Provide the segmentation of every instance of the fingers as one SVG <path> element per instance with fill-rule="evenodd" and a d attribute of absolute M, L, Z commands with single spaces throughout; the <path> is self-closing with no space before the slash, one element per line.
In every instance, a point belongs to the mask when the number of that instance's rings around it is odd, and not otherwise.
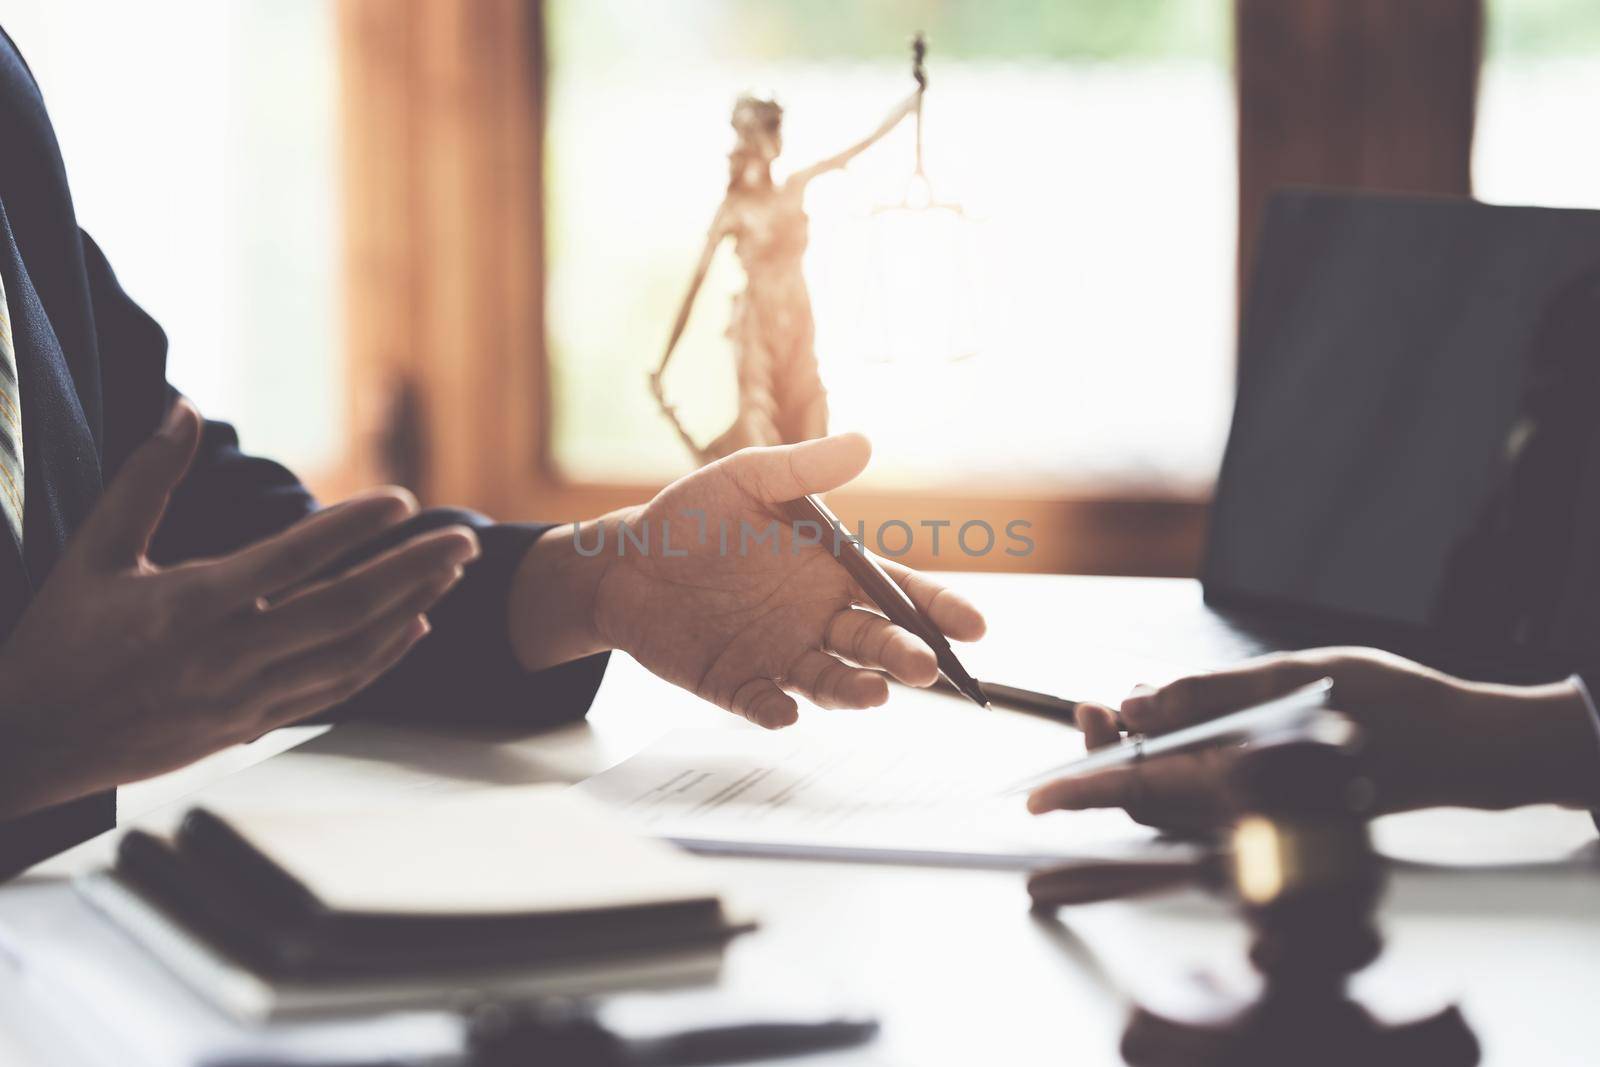
<path fill-rule="evenodd" d="M 1120 767 L 1085 776 L 1058 780 L 1039 787 L 1030 794 L 1027 801 L 1028 810 L 1035 814 L 1056 810 L 1079 810 L 1093 808 L 1127 808 L 1135 804 L 1139 787 L 1135 775 L 1143 772 L 1145 768 L 1131 767 Z"/>
<path fill-rule="evenodd" d="M 245 598 L 270 597 L 314 577 L 386 529 L 416 513 L 416 499 L 406 490 L 391 487 L 372 491 L 312 515 L 284 531 L 236 553 L 219 562 L 221 580 L 234 594 Z"/>
<path fill-rule="evenodd" d="M 794 699 L 782 691 L 776 683 L 767 678 L 752 678 L 743 684 L 734 694 L 730 702 L 730 710 L 755 724 L 768 729 L 778 729 L 792 724 L 798 720 L 798 707 Z"/>
<path fill-rule="evenodd" d="M 479 553 L 476 539 L 466 527 L 448 527 L 410 540 L 349 571 L 299 593 L 249 620 L 244 638 L 258 659 L 277 659 L 300 650 L 315 647 L 381 621 L 399 609 L 413 616 L 433 606 L 461 577 L 463 567 Z"/>
<path fill-rule="evenodd" d="M 1130 730 L 1154 734 L 1168 731 L 1268 700 L 1322 677 L 1326 672 L 1326 665 L 1288 656 L 1269 656 L 1225 670 L 1182 678 L 1159 689 L 1138 691 L 1123 702 L 1121 709 L 1123 720 Z"/>
<path fill-rule="evenodd" d="M 862 708 L 879 706 L 887 702 L 889 696 L 888 685 L 883 676 L 873 671 L 850 667 L 831 656 L 819 651 L 807 651 L 799 657 L 782 680 L 783 688 L 799 693 L 818 706 L 825 708 Z"/>
<path fill-rule="evenodd" d="M 931 685 L 938 677 L 937 660 L 932 650 L 915 636 L 876 613 L 857 609 L 847 609 L 832 617 L 824 633 L 824 649 L 865 668 L 886 670 L 900 682 L 917 686 Z"/>
<path fill-rule="evenodd" d="M 1083 732 L 1088 749 L 1093 750 L 1120 743 L 1122 736 L 1115 713 L 1110 709 L 1101 705 L 1089 703 L 1080 703 L 1076 710 L 1076 725 Z"/>
<path fill-rule="evenodd" d="M 927 576 L 891 560 L 879 559 L 880 563 L 888 574 L 899 584 L 919 610 L 929 617 L 946 637 L 962 641 L 976 641 L 986 633 L 986 623 L 982 615 L 971 602 Z M 863 593 L 860 599 L 867 602 Z"/>
<path fill-rule="evenodd" d="M 1081 810 L 1099 808 L 1122 808 L 1140 822 L 1168 829 L 1197 829 L 1212 826 L 1229 815 L 1222 781 L 1229 754 L 1222 752 L 1197 755 L 1177 755 L 1116 768 L 1081 777 L 1059 780 L 1036 789 L 1028 798 L 1028 809 L 1036 814 L 1054 810 Z"/>
<path fill-rule="evenodd" d="M 852 432 L 786 446 L 744 449 L 719 462 L 726 473 L 744 493 L 761 503 L 776 503 L 836 488 L 852 480 L 864 470 L 870 457 L 870 445 L 864 436 Z"/>
<path fill-rule="evenodd" d="M 79 533 L 87 548 L 100 562 L 121 565 L 132 564 L 142 557 L 167 508 L 172 492 L 184 477 L 199 442 L 201 425 L 199 412 L 187 399 L 180 396 L 173 403 L 153 435 L 128 456 Z"/>
<path fill-rule="evenodd" d="M 426 619 L 416 614 L 398 614 L 381 626 L 375 626 L 346 640 L 281 664 L 274 672 L 272 690 L 275 695 L 259 729 L 265 731 L 287 726 L 350 699 L 397 665 L 430 630 Z"/>

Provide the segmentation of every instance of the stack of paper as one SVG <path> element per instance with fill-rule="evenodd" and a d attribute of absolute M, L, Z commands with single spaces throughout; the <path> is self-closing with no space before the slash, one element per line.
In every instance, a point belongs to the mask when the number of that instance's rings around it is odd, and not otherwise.
<path fill-rule="evenodd" d="M 1047 745 L 1010 745 L 996 713 L 964 712 L 960 724 L 925 722 L 926 731 L 906 716 L 878 715 L 827 719 L 778 733 L 739 728 L 674 731 L 643 752 L 576 787 L 616 808 L 642 828 L 696 852 L 1005 868 L 1028 870 L 1075 858 L 1188 854 L 1188 846 L 1164 842 L 1117 810 L 1029 815 L 1020 796 L 1002 794 L 1007 784 L 1083 749 L 1079 735 L 1053 724 L 1028 725 Z"/>

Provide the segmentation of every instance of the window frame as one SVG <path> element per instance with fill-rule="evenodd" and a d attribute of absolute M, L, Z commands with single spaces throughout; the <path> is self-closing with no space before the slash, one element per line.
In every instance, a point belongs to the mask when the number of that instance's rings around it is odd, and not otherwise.
<path fill-rule="evenodd" d="M 585 484 L 564 476 L 553 457 L 549 353 L 545 341 L 543 146 L 546 45 L 540 0 L 433 0 L 426 4 L 347 0 L 339 9 L 344 102 L 349 423 L 362 456 L 336 478 L 343 485 L 387 478 L 412 486 L 426 502 L 466 505 L 506 520 L 582 521 L 649 499 L 660 484 Z M 997 550 L 977 558 L 951 548 L 947 531 L 940 555 L 920 535 L 902 561 L 920 568 L 1165 575 L 1195 574 L 1204 534 L 1207 494 L 1042 484 L 1034 490 L 1005 492 L 845 490 L 829 496 L 844 521 L 874 528 L 886 521 L 985 521 L 1002 533 L 1008 521 L 1023 520 L 1036 548 L 1021 558 Z"/>

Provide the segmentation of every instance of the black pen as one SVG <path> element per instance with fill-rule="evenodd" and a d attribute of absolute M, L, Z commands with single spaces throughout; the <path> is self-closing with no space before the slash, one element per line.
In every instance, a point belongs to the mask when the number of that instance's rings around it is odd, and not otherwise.
<path fill-rule="evenodd" d="M 981 688 L 993 707 L 1046 719 L 1073 728 L 1077 728 L 1076 715 L 1079 702 L 1017 687 L 1004 685 L 991 680 L 979 682 Z M 941 679 L 935 683 L 935 688 L 950 693 L 960 695 L 960 691 L 953 684 Z"/>
<path fill-rule="evenodd" d="M 866 1043 L 877 1036 L 880 1027 L 875 1020 L 840 1019 L 821 1022 L 775 1022 L 725 1026 L 685 1032 L 661 1038 L 630 1041 L 622 1063 L 630 1067 L 681 1067 L 796 1056 L 851 1047 Z"/>
<path fill-rule="evenodd" d="M 507 1067 L 550 1063 L 570 1067 L 686 1067 L 796 1056 L 860 1045 L 877 1037 L 878 1021 L 864 1017 L 845 1017 L 817 1020 L 775 1020 L 706 1027 L 653 1036 L 630 1036 L 616 1032 L 583 1008 L 537 1004 L 489 1005 L 468 1017 L 468 1063 L 472 1067 Z"/>
<path fill-rule="evenodd" d="M 814 496 L 808 495 L 780 505 L 791 522 L 817 523 L 819 538 L 832 538 L 822 544 L 832 550 L 836 559 L 856 581 L 868 597 L 890 621 L 918 637 L 934 651 L 941 672 L 961 693 L 982 707 L 990 705 L 982 687 L 962 666 L 942 632 L 910 599 L 857 539 L 852 537 L 832 512 Z"/>

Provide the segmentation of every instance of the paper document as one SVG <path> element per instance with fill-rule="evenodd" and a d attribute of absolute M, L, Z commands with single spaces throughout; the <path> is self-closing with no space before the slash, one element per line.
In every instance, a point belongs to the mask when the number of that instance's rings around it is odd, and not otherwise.
<path fill-rule="evenodd" d="M 1082 744 L 1073 733 L 1047 724 L 1052 745 L 1027 744 L 974 711 L 971 729 L 931 730 L 896 721 L 834 719 L 813 729 L 805 725 L 777 733 L 738 728 L 675 731 L 634 757 L 576 787 L 616 807 L 651 832 L 698 852 L 1029 869 L 1071 858 L 1140 856 L 1172 849 L 1118 810 L 1028 815 L 1021 798 L 998 796 L 1001 785 L 1060 760 L 1063 747 Z"/>

